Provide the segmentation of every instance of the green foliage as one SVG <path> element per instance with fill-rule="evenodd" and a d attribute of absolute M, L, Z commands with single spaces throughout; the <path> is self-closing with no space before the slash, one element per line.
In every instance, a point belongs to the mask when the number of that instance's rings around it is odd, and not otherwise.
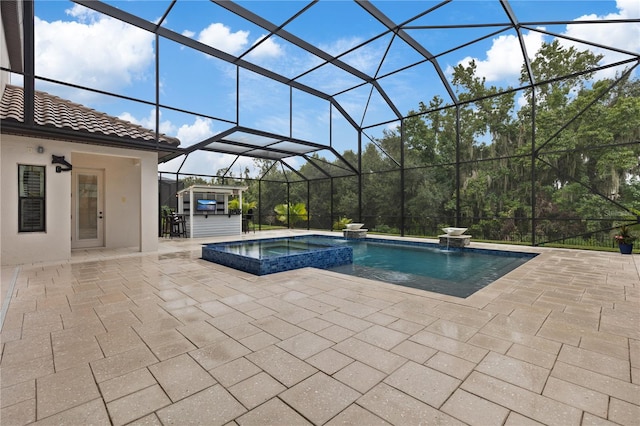
<path fill-rule="evenodd" d="M 387 225 L 384 224 L 376 226 L 373 230 L 373 232 L 387 234 L 400 234 L 400 230 L 397 228 L 391 227 Z"/>
<path fill-rule="evenodd" d="M 257 162 L 262 182 L 250 182 L 246 200 L 259 200 L 263 219 L 293 225 L 302 220 L 309 220 L 306 207 L 303 214 L 296 213 L 293 206 L 307 204 L 316 222 L 323 214 L 328 218 L 320 226 L 342 229 L 341 218 L 361 217 L 371 230 L 386 233 L 400 233 L 401 228 L 417 235 L 438 235 L 442 223 L 465 223 L 474 238 L 516 242 L 531 242 L 534 225 L 536 242 L 596 246 L 614 246 L 609 230 L 623 221 L 635 221 L 640 215 L 640 105 L 640 81 L 635 77 L 595 80 L 599 75 L 589 71 L 599 66 L 600 56 L 555 42 L 545 43 L 530 62 L 536 86 L 516 91 L 511 88 L 491 85 L 481 75 L 474 61 L 453 68 L 452 85 L 461 103 L 451 108 L 450 101 L 437 96 L 419 103 L 402 123 L 364 130 L 360 154 L 350 149 L 330 161 L 314 153 L 298 172 L 311 179 L 325 179 L 307 185 L 298 175 L 272 161 L 264 160 Z M 361 168 L 361 176 L 348 176 L 348 165 Z M 529 82 L 528 70 L 522 68 L 521 82 Z M 273 200 L 287 200 L 277 207 Z M 335 177 L 330 180 L 318 168 Z M 340 218 L 332 223 L 330 215 Z"/>
<path fill-rule="evenodd" d="M 347 228 L 346 227 L 346 225 L 352 223 L 352 219 L 345 217 L 339 217 L 333 224 L 332 230 L 337 231 Z"/>
<path fill-rule="evenodd" d="M 231 210 L 237 210 L 241 207 L 239 205 L 240 203 L 238 198 L 232 198 L 234 199 L 230 199 L 228 203 L 228 209 Z"/>
<path fill-rule="evenodd" d="M 246 202 L 248 201 L 243 201 L 242 209 L 242 213 L 245 214 L 246 214 L 250 211 L 248 210 L 254 210 L 254 212 L 257 207 L 257 203 L 256 201 Z"/>
<path fill-rule="evenodd" d="M 298 203 L 294 204 L 290 203 L 288 204 L 279 204 L 274 207 L 274 211 L 276 214 L 276 220 L 284 224 L 289 224 L 290 229 L 291 228 L 295 227 L 296 223 L 308 220 L 308 214 L 304 203 Z"/>
<path fill-rule="evenodd" d="M 187 176 L 189 177 L 182 178 L 181 181 L 185 188 L 195 185 L 208 185 L 212 184 L 215 180 L 215 178 L 212 178 L 208 180 L 198 176 Z"/>
<path fill-rule="evenodd" d="M 243 200 L 242 207 L 242 214 L 247 214 L 249 209 L 255 209 L 257 205 L 257 202 L 253 201 L 251 202 L 247 202 Z M 238 198 L 234 198 L 229 201 L 228 206 L 229 210 L 238 210 L 239 208 L 239 200 Z"/>

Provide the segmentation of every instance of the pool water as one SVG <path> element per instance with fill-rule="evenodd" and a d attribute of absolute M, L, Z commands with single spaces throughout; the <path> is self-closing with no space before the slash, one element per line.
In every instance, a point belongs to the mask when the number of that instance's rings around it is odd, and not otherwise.
<path fill-rule="evenodd" d="M 390 244 L 382 242 L 353 242 L 347 239 L 346 244 L 353 248 L 353 263 L 326 269 L 346 274 L 459 297 L 467 297 L 530 260 L 534 255 L 525 253 L 503 252 L 463 249 L 449 250 L 443 249 L 436 245 L 413 245 Z"/>
<path fill-rule="evenodd" d="M 225 250 L 227 252 L 258 259 L 275 256 L 289 255 L 327 248 L 328 245 L 332 245 L 330 241 L 323 244 L 299 239 L 281 239 L 279 240 L 251 241 L 241 244 L 226 245 Z"/>
<path fill-rule="evenodd" d="M 475 249 L 469 248 L 444 249 L 437 244 L 372 238 L 360 239 L 349 239 L 327 236 L 310 235 L 306 236 L 210 244 L 203 247 L 203 259 L 260 275 L 311 266 L 341 273 L 459 297 L 467 297 L 531 259 L 536 254 L 517 252 Z"/>

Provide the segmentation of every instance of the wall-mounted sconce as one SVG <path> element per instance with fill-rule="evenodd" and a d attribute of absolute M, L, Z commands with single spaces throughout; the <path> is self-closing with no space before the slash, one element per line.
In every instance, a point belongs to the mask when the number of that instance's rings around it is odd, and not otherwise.
<path fill-rule="evenodd" d="M 60 156 L 52 155 L 52 164 L 61 164 L 67 167 L 65 168 L 64 168 L 60 166 L 56 166 L 56 173 L 60 173 L 63 171 L 71 171 L 72 169 L 72 165 L 68 162 L 66 161 L 64 156 Z"/>
<path fill-rule="evenodd" d="M 44 147 L 42 146 L 38 146 L 37 149 L 37 153 L 41 154 L 44 153 Z"/>

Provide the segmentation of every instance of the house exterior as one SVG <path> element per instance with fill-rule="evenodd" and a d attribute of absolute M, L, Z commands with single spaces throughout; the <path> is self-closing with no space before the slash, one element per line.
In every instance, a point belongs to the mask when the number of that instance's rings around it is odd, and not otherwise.
<path fill-rule="evenodd" d="M 175 151 L 179 144 L 177 140 L 44 92 L 28 90 L 29 81 L 23 69 L 25 50 L 21 41 L 24 24 L 21 1 L 4 1 L 0 2 L 1 66 L 18 74 L 24 73 L 24 86 L 11 85 L 9 72 L 0 70 L 0 263 L 6 265 L 69 260 L 73 249 L 105 248 L 110 249 L 134 247 L 141 252 L 152 252 L 158 249 L 158 156 Z"/>

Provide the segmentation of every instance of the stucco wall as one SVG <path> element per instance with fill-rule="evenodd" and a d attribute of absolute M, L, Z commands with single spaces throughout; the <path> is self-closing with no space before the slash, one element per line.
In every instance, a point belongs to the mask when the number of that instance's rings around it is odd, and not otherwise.
<path fill-rule="evenodd" d="M 74 152 L 71 157 L 71 162 L 75 168 L 86 168 L 104 170 L 104 204 L 103 219 L 105 231 L 105 247 L 131 247 L 139 245 L 140 229 L 141 189 L 140 167 L 134 167 L 136 159 Z"/>
<path fill-rule="evenodd" d="M 2 195 L 0 209 L 2 217 L 1 228 L 1 262 L 6 265 L 65 260 L 71 259 L 71 172 L 56 173 L 51 161 L 51 155 L 63 156 L 76 168 L 92 168 L 104 170 L 104 189 L 105 197 L 104 226 L 105 248 L 137 247 L 141 251 L 156 251 L 158 246 L 157 230 L 158 226 L 157 154 L 153 153 L 42 139 L 33 139 L 3 134 L 0 146 Z M 18 180 L 17 164 L 46 165 L 46 233 L 18 233 Z M 44 154 L 37 153 L 37 146 L 44 146 Z"/>
<path fill-rule="evenodd" d="M 8 56 L 6 40 L 5 35 L 2 19 L 0 19 L 0 64 L 2 67 L 9 68 L 9 60 Z M 0 100 L 2 96 L 6 85 L 9 81 L 9 74 L 4 71 L 0 71 Z M 0 160 L 0 200 L 4 199 L 3 198 L 2 190 L 3 186 L 2 179 L 2 163 Z M 2 215 L 2 209 L 0 209 L 0 224 L 4 223 L 3 222 Z M 0 253 L 2 253 L 2 239 L 0 238 Z M 2 144 L 2 139 L 0 136 L 0 149 Z M 1 237 L 1 229 L 0 231 L 0 235 Z"/>

